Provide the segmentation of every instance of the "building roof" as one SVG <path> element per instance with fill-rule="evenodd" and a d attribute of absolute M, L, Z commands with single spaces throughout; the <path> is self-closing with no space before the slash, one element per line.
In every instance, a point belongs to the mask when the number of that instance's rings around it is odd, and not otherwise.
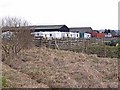
<path fill-rule="evenodd" d="M 69 28 L 71 32 L 84 32 L 82 33 L 88 32 L 92 32 L 92 28 L 90 27 L 71 27 L 73 28 Z"/>
<path fill-rule="evenodd" d="M 120 37 L 120 30 L 118 30 L 118 34 Z"/>
<path fill-rule="evenodd" d="M 32 25 L 34 26 L 29 26 L 31 30 L 32 29 L 59 29 L 63 27 L 63 26 L 67 26 L 65 25 Z"/>

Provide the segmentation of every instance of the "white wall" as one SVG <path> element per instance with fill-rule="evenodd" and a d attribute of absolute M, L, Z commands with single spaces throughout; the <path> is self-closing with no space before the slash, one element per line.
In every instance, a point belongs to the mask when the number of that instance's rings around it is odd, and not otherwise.
<path fill-rule="evenodd" d="M 69 32 L 61 32 L 61 36 L 62 38 L 66 38 L 69 37 Z"/>
<path fill-rule="evenodd" d="M 91 38 L 91 34 L 88 33 L 84 33 L 84 38 Z"/>
<path fill-rule="evenodd" d="M 109 38 L 113 36 L 112 35 L 111 33 L 108 33 L 108 34 L 104 36 Z"/>
<path fill-rule="evenodd" d="M 61 37 L 61 32 L 34 32 L 34 36 L 36 37 L 43 36 L 44 38 L 48 38 L 48 39 L 52 38 L 56 38 L 60 39 Z"/>
<path fill-rule="evenodd" d="M 70 32 L 69 35 L 70 38 L 79 38 L 79 33 L 76 33 Z"/>

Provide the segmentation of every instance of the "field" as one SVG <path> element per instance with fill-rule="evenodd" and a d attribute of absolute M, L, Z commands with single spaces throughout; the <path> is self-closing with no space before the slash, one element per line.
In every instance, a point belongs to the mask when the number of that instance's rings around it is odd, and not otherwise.
<path fill-rule="evenodd" d="M 36 87 L 51 88 L 117 88 L 118 86 L 118 59 L 116 58 L 109 58 L 97 57 L 97 55 L 91 54 L 84 54 L 80 52 L 67 51 L 63 50 L 46 48 L 47 47 L 34 47 L 28 50 L 22 50 L 17 58 L 12 62 L 10 66 L 9 66 L 3 62 L 3 75 L 6 81 L 5 87 L 19 88 L 20 87 L 25 88 L 23 87 L 30 88 Z"/>

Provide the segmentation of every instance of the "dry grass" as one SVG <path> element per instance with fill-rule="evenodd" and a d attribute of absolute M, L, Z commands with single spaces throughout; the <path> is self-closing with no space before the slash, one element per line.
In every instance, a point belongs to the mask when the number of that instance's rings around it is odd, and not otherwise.
<path fill-rule="evenodd" d="M 30 78 L 36 82 L 37 82 L 36 87 L 38 84 L 39 83 L 43 83 L 50 87 L 55 88 L 55 87 L 59 88 L 63 87 L 64 88 L 99 88 L 99 87 L 103 88 L 112 87 L 116 88 L 118 85 L 118 78 L 117 80 L 118 75 L 117 70 L 118 72 L 117 63 L 117 59 L 115 58 L 99 58 L 95 55 L 88 55 L 81 53 L 77 53 L 69 51 L 57 50 L 53 49 L 49 49 L 44 47 L 45 48 L 33 48 L 29 50 L 22 51 L 21 54 L 22 59 L 20 59 L 24 62 L 20 64 L 17 67 L 16 73 L 18 71 L 19 71 L 23 74 L 27 75 L 28 78 Z M 8 73 L 11 71 L 4 71 L 2 72 Z M 12 78 L 14 78 L 14 74 L 13 72 Z M 19 75 L 19 79 L 21 77 L 23 77 Z M 32 87 L 30 83 L 27 84 L 30 85 Z M 16 82 L 12 81 L 15 83 L 18 83 Z M 14 67 L 14 63 L 13 66 L 11 67 Z M 5 67 L 6 66 L 2 67 L 5 68 Z"/>
<path fill-rule="evenodd" d="M 42 83 L 39 83 L 32 79 L 30 79 L 29 75 L 22 73 L 14 69 L 13 69 L 7 65 L 5 64 L 2 65 L 3 71 L 3 76 L 5 76 L 7 81 L 6 82 L 8 86 L 8 87 L 15 88 L 48 88 L 48 86 Z"/>

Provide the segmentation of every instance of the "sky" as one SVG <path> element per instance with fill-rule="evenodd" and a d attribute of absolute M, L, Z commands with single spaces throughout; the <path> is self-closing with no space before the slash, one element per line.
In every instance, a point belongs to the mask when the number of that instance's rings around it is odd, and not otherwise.
<path fill-rule="evenodd" d="M 117 30 L 118 28 L 118 4 L 119 0 L 0 0 L 0 18 L 8 16 L 21 18 L 25 19 L 33 25 L 50 25 L 54 24 L 55 25 L 64 24 L 68 26 L 69 27 L 93 27 L 91 28 L 95 30 L 106 29 L 110 29 Z"/>

